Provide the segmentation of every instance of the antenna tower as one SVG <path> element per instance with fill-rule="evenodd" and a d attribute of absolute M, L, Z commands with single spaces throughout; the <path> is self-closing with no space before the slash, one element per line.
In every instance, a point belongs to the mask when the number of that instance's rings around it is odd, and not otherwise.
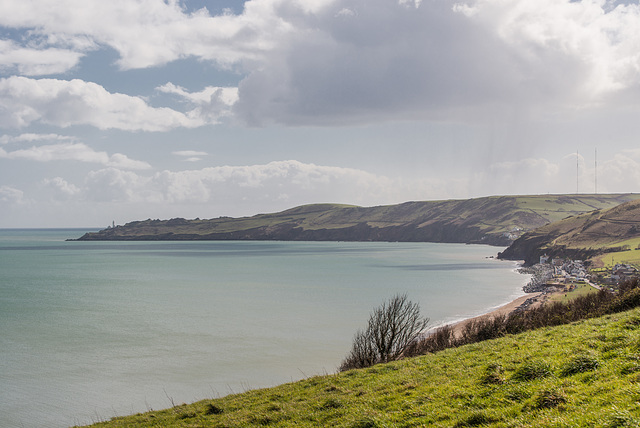
<path fill-rule="evenodd" d="M 595 185 L 595 194 L 597 194 L 597 146 L 595 149 L 595 160 L 594 167 Z"/>
<path fill-rule="evenodd" d="M 579 192 L 579 153 L 577 149 L 576 151 L 576 194 L 580 193 Z"/>

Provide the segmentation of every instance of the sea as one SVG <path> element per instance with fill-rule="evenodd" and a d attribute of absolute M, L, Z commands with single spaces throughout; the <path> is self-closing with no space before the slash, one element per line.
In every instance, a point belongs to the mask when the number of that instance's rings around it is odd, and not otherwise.
<path fill-rule="evenodd" d="M 406 294 L 431 321 L 432 326 L 476 316 L 519 297 L 529 276 L 518 274 L 514 263 L 493 258 L 502 248 L 479 245 L 385 242 L 292 242 L 270 241 L 108 242 L 68 241 L 95 229 L 0 229 L 0 427 L 64 427 L 88 424 L 126 415 L 267 387 L 334 372 L 349 351 L 354 332 L 365 327 L 371 310 L 396 294 Z"/>

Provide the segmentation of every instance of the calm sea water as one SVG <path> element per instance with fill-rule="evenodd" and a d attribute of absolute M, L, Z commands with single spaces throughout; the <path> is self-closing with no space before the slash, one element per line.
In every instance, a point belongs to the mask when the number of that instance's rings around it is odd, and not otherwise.
<path fill-rule="evenodd" d="M 514 264 L 486 258 L 498 252 L 496 247 L 417 243 L 274 242 L 64 242 L 84 234 L 85 230 L 0 230 L 0 427 L 60 427 L 94 422 L 118 416 L 287 382 L 318 374 L 333 373 L 349 349 L 354 332 L 366 324 L 370 310 L 397 293 L 406 293 L 435 324 L 476 315 L 518 297 L 527 278 L 514 272 Z"/>

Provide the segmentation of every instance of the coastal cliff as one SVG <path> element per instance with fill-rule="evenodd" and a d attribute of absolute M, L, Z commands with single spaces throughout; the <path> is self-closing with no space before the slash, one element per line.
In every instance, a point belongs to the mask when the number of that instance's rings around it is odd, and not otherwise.
<path fill-rule="evenodd" d="M 640 195 L 628 194 L 607 195 L 560 195 L 498 196 L 461 200 L 429 201 L 408 202 L 396 205 L 372 207 L 332 204 L 316 204 L 301 206 L 277 213 L 238 218 L 223 217 L 205 220 L 197 219 L 191 220 L 181 219 L 136 221 L 84 235 L 77 240 L 270 240 L 297 241 L 389 241 L 484 244 L 500 246 L 508 246 L 523 233 L 569 216 L 577 215 L 597 209 L 610 208 L 627 201 L 637 199 Z"/>
<path fill-rule="evenodd" d="M 588 260 L 600 254 L 635 250 L 640 243 L 640 201 L 636 200 L 624 203 L 616 207 L 604 210 L 600 209 L 584 214 L 567 218 L 538 228 L 524 234 L 516 240 L 506 250 L 499 254 L 498 258 L 514 260 L 524 260 L 528 266 L 537 263 L 541 256 L 545 255 L 551 258 L 562 258 Z"/>

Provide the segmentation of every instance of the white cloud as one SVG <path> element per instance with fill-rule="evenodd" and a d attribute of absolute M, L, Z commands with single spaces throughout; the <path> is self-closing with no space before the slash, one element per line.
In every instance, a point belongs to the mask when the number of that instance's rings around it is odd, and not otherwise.
<path fill-rule="evenodd" d="M 233 112 L 249 123 L 313 124 L 317 125 L 369 123 L 383 120 L 446 119 L 465 119 L 504 114 L 518 107 L 540 112 L 624 102 L 635 105 L 640 88 L 640 6 L 636 4 L 618 5 L 602 0 L 508 0 L 463 0 L 456 4 L 447 1 L 389 0 L 305 0 L 253 0 L 245 2 L 243 13 L 212 16 L 204 9 L 188 13 L 179 1 L 125 0 L 90 2 L 76 0 L 13 2 L 0 3 L 0 25 L 24 30 L 27 37 L 39 42 L 33 49 L 71 51 L 79 55 L 98 46 L 108 46 L 120 54 L 118 62 L 123 69 L 155 67 L 190 56 L 247 74 L 238 89 L 211 86 L 197 92 L 189 92 L 171 82 L 158 90 L 178 95 L 196 107 L 186 115 L 148 107 L 142 100 L 119 100 L 128 105 L 127 114 L 116 115 L 113 109 L 101 112 L 102 119 L 85 117 L 77 121 L 105 128 L 160 130 L 214 123 Z M 27 103 L 15 105 L 16 115 L 10 122 L 16 126 L 38 120 L 65 126 L 86 109 L 72 109 L 73 116 L 62 118 L 41 117 L 40 108 Z M 43 54 L 42 68 L 53 61 Z"/>
<path fill-rule="evenodd" d="M 89 2 L 77 0 L 61 0 L 56 2 L 41 0 L 39 1 L 17 2 L 12 1 L 0 3 L 0 24 L 11 28 L 28 29 L 36 36 L 45 37 L 51 43 L 75 44 L 83 47 L 88 37 L 93 44 L 109 46 L 120 53 L 119 65 L 124 69 L 153 67 L 182 58 L 192 56 L 225 64 L 232 64 L 242 60 L 256 58 L 275 45 L 273 39 L 279 33 L 288 31 L 289 25 L 274 12 L 284 4 L 300 3 L 298 7 L 313 11 L 322 1 L 310 2 L 262 0 L 245 3 L 245 14 L 238 16 L 227 14 L 212 16 L 204 9 L 191 13 L 185 13 L 179 1 L 137 0 L 114 0 L 107 2 Z"/>
<path fill-rule="evenodd" d="M 478 174 L 475 180 L 470 182 L 471 194 L 480 194 L 483 190 L 492 194 L 509 194 L 584 193 L 636 193 L 640 187 L 640 150 L 626 150 L 615 154 L 611 158 L 601 160 L 596 168 L 593 158 L 587 159 L 581 154 L 569 153 L 556 161 L 540 158 L 529 158 L 518 161 L 497 163 L 490 165 L 488 169 Z"/>
<path fill-rule="evenodd" d="M 426 199 L 444 194 L 444 181 L 407 181 L 390 178 L 355 169 L 307 164 L 292 160 L 273 162 L 261 165 L 209 167 L 197 170 L 175 171 L 164 171 L 149 175 L 109 168 L 90 173 L 83 187 L 84 198 L 94 201 L 154 205 L 158 211 L 170 207 L 175 211 L 180 206 L 185 212 L 181 216 L 187 216 L 187 211 L 196 212 L 196 216 L 203 217 L 211 209 L 202 207 L 210 206 L 233 211 L 225 213 L 230 215 L 282 210 L 297 205 L 318 202 L 337 202 L 370 205 L 379 204 L 381 200 L 390 203 L 402 202 L 409 199 Z"/>
<path fill-rule="evenodd" d="M 197 92 L 189 92 L 181 87 L 170 82 L 157 88 L 159 91 L 178 95 L 188 101 L 195 104 L 209 104 L 213 102 L 220 102 L 228 106 L 233 105 L 238 99 L 238 89 L 234 87 L 207 87 L 201 91 Z"/>
<path fill-rule="evenodd" d="M 630 87 L 637 87 L 640 68 L 640 5 L 620 5 L 612 9 L 610 2 L 598 0 L 569 1 L 543 0 L 534 3 L 525 1 L 474 0 L 464 5 L 457 5 L 456 9 L 488 30 L 494 31 L 506 45 L 512 47 L 512 53 L 532 70 L 522 76 L 541 89 L 548 89 L 547 93 L 563 93 L 562 86 L 567 85 L 568 90 L 573 92 L 574 102 L 592 102 L 612 93 Z"/>
<path fill-rule="evenodd" d="M 345 7 L 337 12 L 335 16 L 338 17 L 344 17 L 346 18 L 355 16 L 355 12 L 351 9 Z"/>
<path fill-rule="evenodd" d="M 116 153 L 110 156 L 105 152 L 99 152 L 82 143 L 59 143 L 50 145 L 34 146 L 27 149 L 20 149 L 8 152 L 0 148 L 0 158 L 11 159 L 21 159 L 42 162 L 69 160 L 92 163 L 96 163 L 124 169 L 147 169 L 151 167 L 147 162 L 141 161 L 133 160 L 122 154 Z"/>
<path fill-rule="evenodd" d="M 19 204 L 23 202 L 24 198 L 24 192 L 18 189 L 11 186 L 3 185 L 0 188 L 0 202 L 8 204 Z"/>
<path fill-rule="evenodd" d="M 43 181 L 44 185 L 53 190 L 54 194 L 57 199 L 68 199 L 80 193 L 81 189 L 73 184 L 69 183 L 61 177 L 55 177 L 50 179 L 48 178 Z"/>
<path fill-rule="evenodd" d="M 374 0 L 361 4 L 344 0 L 337 2 L 316 14 L 299 17 L 289 38 L 240 84 L 239 114 L 254 123 L 317 124 L 347 124 L 380 120 L 458 118 L 484 120 L 487 114 L 503 115 L 517 108 L 543 112 L 597 105 L 626 88 L 638 88 L 640 62 L 640 5 L 630 5 L 608 10 L 604 1 L 545 0 L 541 3 L 527 0 L 473 0 L 452 8 L 449 2 L 422 2 L 417 8 L 382 0 Z"/>
<path fill-rule="evenodd" d="M 542 158 L 527 158 L 515 161 L 493 163 L 484 171 L 480 172 L 470 184 L 472 188 L 471 193 L 476 194 L 488 191 L 492 194 L 541 194 L 548 193 L 554 189 L 565 189 L 566 193 L 570 193 L 575 190 L 575 166 L 569 169 L 564 165 Z M 575 157 L 572 162 L 575 164 Z"/>
<path fill-rule="evenodd" d="M 303 203 L 333 201 L 366 205 L 421 199 L 462 197 L 504 193 L 575 192 L 577 178 L 582 192 L 592 190 L 596 172 L 582 159 L 576 176 L 574 148 L 607 147 L 598 171 L 599 191 L 636 191 L 640 185 L 640 155 L 622 149 L 637 146 L 640 87 L 640 6 L 637 1 L 579 0 L 365 0 L 251 0 L 243 3 L 244 11 L 213 16 L 204 9 L 192 13 L 182 0 L 116 0 L 101 2 L 77 0 L 10 0 L 0 2 L 0 74 L 0 127 L 3 197 L 15 200 L 41 192 L 69 202 L 116 201 L 123 213 L 130 204 L 160 214 L 187 209 L 199 216 L 273 211 Z M 128 144 L 141 144 L 157 164 L 181 164 L 159 173 L 146 162 L 127 158 Z M 214 157 L 245 164 L 198 169 L 203 158 L 211 163 Z M 65 163 L 24 168 L 12 159 Z M 285 161 L 260 164 L 269 152 L 278 159 L 293 157 L 307 162 Z M 67 73 L 69 80 L 33 78 L 41 73 Z M 274 125 L 265 130 L 245 130 L 241 124 Z M 88 166 L 97 169 L 84 182 L 77 178 Z M 340 165 L 358 168 L 330 168 L 332 156 L 340 156 Z M 121 132 L 152 131 L 168 135 L 125 135 Z M 318 131 L 306 125 L 344 128 Z M 80 167 L 62 176 L 58 168 Z M 71 127 L 65 136 L 55 132 L 59 127 Z M 120 71 L 105 63 L 115 57 Z M 192 129 L 222 123 L 217 129 Z M 90 141 L 100 141 L 100 149 L 92 147 Z M 120 93 L 134 90 L 139 97 Z M 167 62 L 189 60 L 163 67 Z"/>
<path fill-rule="evenodd" d="M 184 88 L 168 83 L 157 88 L 158 91 L 179 96 L 183 100 L 195 108 L 189 112 L 190 117 L 200 117 L 204 121 L 208 123 L 217 123 L 221 117 L 231 116 L 231 108 L 238 100 L 238 89 L 234 87 L 207 87 L 201 91 L 197 92 L 188 92 Z"/>
<path fill-rule="evenodd" d="M 398 0 L 398 4 L 401 5 L 409 7 L 410 6 L 417 8 L 421 5 L 422 1 L 423 0 Z"/>
<path fill-rule="evenodd" d="M 83 55 L 82 53 L 68 49 L 27 47 L 20 46 L 10 40 L 0 40 L 0 71 L 9 72 L 16 72 L 23 75 L 32 76 L 63 73 L 71 69 L 77 65 Z"/>
<path fill-rule="evenodd" d="M 111 155 L 105 165 L 110 166 L 117 168 L 133 170 L 141 170 L 150 169 L 151 165 L 144 161 L 140 161 L 128 158 L 126 155 L 119 153 L 115 153 Z"/>
<path fill-rule="evenodd" d="M 455 179 L 437 177 L 413 179 L 384 176 L 357 169 L 317 165 L 290 160 L 257 165 L 225 166 L 179 171 L 165 171 L 147 174 L 111 167 L 91 172 L 82 184 L 72 184 L 59 180 L 48 184 L 70 189 L 63 196 L 85 201 L 141 207 L 155 218 L 164 216 L 201 217 L 224 215 L 250 215 L 262 212 L 273 212 L 308 203 L 329 202 L 355 204 L 365 206 L 400 203 L 410 200 L 430 200 L 471 197 L 486 194 L 524 194 L 573 193 L 576 189 L 575 152 L 556 162 L 541 158 L 529 158 L 518 161 L 496 163 L 489 168 L 474 175 Z M 598 192 L 632 192 L 640 186 L 640 156 L 636 153 L 620 153 L 600 165 L 598 175 Z M 581 161 L 579 173 L 580 193 L 594 192 L 594 169 Z"/>
<path fill-rule="evenodd" d="M 123 171 L 113 167 L 90 172 L 86 180 L 84 190 L 84 199 L 94 202 L 152 202 L 158 199 L 147 194 L 146 186 L 149 179 L 141 176 L 131 171 Z"/>
<path fill-rule="evenodd" d="M 203 124 L 201 119 L 191 118 L 184 114 L 167 108 L 152 108 L 142 98 L 116 93 L 109 93 L 100 85 L 75 79 L 70 81 L 51 79 L 34 79 L 14 76 L 0 80 L 0 126 L 20 128 L 38 122 L 63 127 L 75 125 L 91 125 L 103 130 L 112 128 L 131 131 L 165 131 L 179 127 L 195 127 Z"/>
<path fill-rule="evenodd" d="M 146 218 L 196 217 L 209 218 L 221 215 L 239 216 L 278 211 L 307 203 L 330 202 L 356 204 L 364 206 L 399 203 L 411 200 L 425 200 L 461 198 L 486 194 L 522 194 L 571 193 L 576 190 L 576 153 L 569 153 L 564 158 L 554 161 L 542 158 L 528 158 L 518 161 L 497 163 L 473 175 L 455 178 L 437 177 L 412 179 L 384 176 L 357 169 L 317 165 L 290 160 L 254 165 L 224 166 L 180 171 L 142 172 L 109 167 L 90 172 L 82 182 L 70 182 L 67 178 L 57 177 L 43 180 L 49 201 L 63 201 L 78 212 L 90 211 L 109 219 L 114 218 L 128 221 Z M 640 185 L 640 151 L 625 151 L 601 162 L 598 171 L 598 192 L 635 192 Z M 579 176 L 581 193 L 593 192 L 594 171 L 581 157 Z M 0 201 L 6 203 L 25 202 L 24 193 L 12 186 L 1 186 Z M 44 198 L 37 204 L 47 204 Z M 87 221 L 79 216 L 75 221 Z"/>
<path fill-rule="evenodd" d="M 25 133 L 16 136 L 6 135 L 0 136 L 0 144 L 6 144 L 10 142 L 23 142 L 46 141 L 72 141 L 77 139 L 73 136 L 54 134 L 43 134 L 29 133 Z"/>
<path fill-rule="evenodd" d="M 296 161 L 278 161 L 262 165 L 213 167 L 196 170 L 172 172 L 166 171 L 156 174 L 153 180 L 158 189 L 162 191 L 164 200 L 169 203 L 185 201 L 200 203 L 235 198 L 239 195 L 257 202 L 286 197 L 296 200 L 308 192 L 321 200 L 332 197 L 341 199 L 346 196 L 339 193 L 350 193 L 357 204 L 358 194 L 364 193 L 364 189 L 372 190 L 382 185 L 387 180 L 359 170 L 306 164 Z"/>
<path fill-rule="evenodd" d="M 598 167 L 597 175 L 598 187 L 598 192 L 633 192 L 637 193 L 640 186 L 640 150 L 629 150 L 615 154 L 613 158 L 601 163 Z"/>
<path fill-rule="evenodd" d="M 183 150 L 185 151 L 176 151 L 172 152 L 172 154 L 178 156 L 183 157 L 185 162 L 197 162 L 202 160 L 204 156 L 208 156 L 208 153 L 203 151 Z"/>
<path fill-rule="evenodd" d="M 186 150 L 182 151 L 175 151 L 171 153 L 177 156 L 191 157 L 196 156 L 207 156 L 208 154 L 207 152 L 201 151 Z"/>
<path fill-rule="evenodd" d="M 495 163 L 489 166 L 489 169 L 499 174 L 512 174 L 521 171 L 533 171 L 541 177 L 555 177 L 559 170 L 559 166 L 545 159 L 526 158 L 519 161 L 503 162 Z"/>

